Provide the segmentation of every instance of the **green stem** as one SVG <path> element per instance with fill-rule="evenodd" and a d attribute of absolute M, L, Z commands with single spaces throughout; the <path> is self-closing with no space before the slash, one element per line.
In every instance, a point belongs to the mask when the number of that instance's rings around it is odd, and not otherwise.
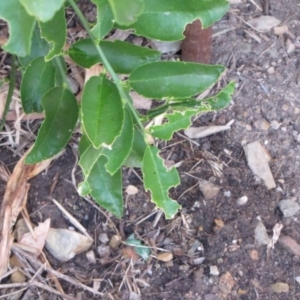
<path fill-rule="evenodd" d="M 133 106 L 130 98 L 129 95 L 125 93 L 120 80 L 115 72 L 111 66 L 104 53 L 99 45 L 97 40 L 93 34 L 90 30 L 89 25 L 82 13 L 78 7 L 75 3 L 74 0 L 68 0 L 70 4 L 79 18 L 82 23 L 83 26 L 89 35 L 105 67 L 110 74 L 115 83 L 122 98 L 128 106 L 130 109 L 139 126 L 141 131 L 144 133 L 145 131 L 144 127 L 139 117 L 137 112 Z"/>
<path fill-rule="evenodd" d="M 67 88 L 72 92 L 69 81 L 68 80 L 64 69 L 60 59 L 57 55 L 55 58 L 55 61 L 58 67 L 63 80 Z"/>
<path fill-rule="evenodd" d="M 16 55 L 12 55 L 11 58 L 11 68 L 10 77 L 9 88 L 6 101 L 5 106 L 0 125 L 0 130 L 2 131 L 4 125 L 6 120 L 6 116 L 9 109 L 12 98 L 15 85 L 16 75 L 15 56 Z"/>

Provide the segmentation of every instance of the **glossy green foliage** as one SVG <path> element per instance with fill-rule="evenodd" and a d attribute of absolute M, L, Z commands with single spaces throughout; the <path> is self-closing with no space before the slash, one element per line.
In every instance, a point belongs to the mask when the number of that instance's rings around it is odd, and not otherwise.
<path fill-rule="evenodd" d="M 108 0 L 108 1 L 110 5 L 114 16 L 114 20 L 118 23 L 122 25 L 128 25 L 133 23 L 136 22 L 144 7 L 144 0 Z"/>
<path fill-rule="evenodd" d="M 108 0 L 91 0 L 96 4 L 97 8 L 97 22 L 95 26 L 93 27 L 91 31 L 96 38 L 100 41 L 103 38 L 109 33 L 113 26 L 114 21 L 113 20 L 113 14 L 109 5 Z"/>
<path fill-rule="evenodd" d="M 59 153 L 67 144 L 71 136 L 78 119 L 78 106 L 77 101 L 73 94 L 68 89 L 57 87 L 48 91 L 42 98 L 42 102 L 45 112 L 45 119 L 38 133 L 37 139 L 31 151 L 26 158 L 25 162 L 29 164 L 33 164 L 49 158 Z"/>
<path fill-rule="evenodd" d="M 135 29 L 136 34 L 163 41 L 169 41 L 182 40 L 184 37 L 183 33 L 185 27 L 188 23 L 192 23 L 196 19 L 200 19 L 205 29 L 210 26 L 215 22 L 221 19 L 228 10 L 230 6 L 226 0 L 213 0 L 209 1 L 201 0 L 191 0 L 187 1 L 179 0 L 146 0 L 142 13 L 138 16 L 137 21 L 127 26 L 119 26 L 124 29 Z M 120 25 L 124 25 L 122 23 L 117 21 Z"/>
<path fill-rule="evenodd" d="M 66 38 L 66 22 L 64 8 L 62 7 L 61 9 L 56 12 L 52 19 L 44 23 L 43 22 L 39 22 L 39 23 L 41 30 L 41 36 L 46 40 L 47 40 L 51 48 L 49 52 L 45 57 L 46 61 L 50 60 L 54 57 L 60 54 L 64 46 Z"/>
<path fill-rule="evenodd" d="M 170 198 L 168 194 L 168 190 L 172 187 L 176 187 L 180 182 L 179 176 L 177 171 L 174 167 L 169 170 L 165 167 L 163 160 L 159 155 L 159 149 L 152 146 L 147 146 L 144 154 L 142 170 L 143 174 L 144 182 L 145 189 L 151 191 L 151 200 L 155 203 L 157 207 L 161 208 L 164 212 L 167 219 L 173 218 L 180 206 L 176 201 Z"/>
<path fill-rule="evenodd" d="M 16 55 L 22 57 L 29 55 L 31 47 L 31 41 L 32 35 L 36 21 L 32 16 L 28 15 L 24 7 L 20 4 L 19 0 L 11 0 L 7 1 L 3 0 L 0 3 L 0 18 L 8 22 L 10 35 L 9 40 L 3 47 L 4 50 L 11 53 Z"/>
<path fill-rule="evenodd" d="M 51 20 L 59 9 L 63 7 L 65 0 L 53 0 L 49 1 L 45 0 L 19 0 L 19 1 L 24 7 L 29 15 L 33 16 L 39 20 L 43 22 L 47 22 Z"/>
<path fill-rule="evenodd" d="M 134 90 L 145 97 L 158 99 L 171 98 L 183 98 L 192 96 L 202 92 L 216 82 L 225 69 L 223 66 L 201 65 L 203 64 L 180 62 L 163 61 L 159 62 L 155 62 L 143 65 L 135 69 L 130 76 L 129 79 L 130 84 Z"/>
<path fill-rule="evenodd" d="M 21 95 L 22 105 L 25 113 L 42 112 L 43 110 L 42 102 L 41 102 L 43 95 L 55 86 L 55 80 L 56 68 L 52 62 L 45 62 L 44 57 L 39 57 L 31 62 L 27 67 L 23 77 L 21 88 Z"/>
<path fill-rule="evenodd" d="M 0 18 L 8 22 L 9 28 L 9 39 L 3 49 L 18 56 L 22 76 L 21 89 L 21 98 L 23 109 L 26 113 L 45 111 L 45 119 L 40 128 L 34 146 L 26 158 L 26 163 L 33 164 L 58 154 L 67 144 L 79 119 L 82 136 L 79 144 L 80 164 L 84 180 L 78 185 L 78 192 L 83 196 L 91 195 L 97 203 L 119 218 L 123 215 L 122 172 L 123 167 L 142 168 L 145 189 L 150 193 L 152 202 L 165 213 L 166 218 L 173 218 L 181 206 L 169 194 L 169 189 L 180 184 L 179 176 L 175 168 L 167 169 L 157 147 L 152 146 L 156 139 L 170 140 L 176 131 L 188 128 L 191 124 L 192 117 L 198 114 L 225 108 L 230 102 L 234 87 L 232 82 L 217 94 L 201 101 L 195 100 L 196 96 L 218 82 L 225 69 L 225 67 L 175 61 L 161 61 L 161 52 L 149 49 L 145 38 L 141 46 L 134 45 L 130 36 L 126 41 L 120 40 L 113 41 L 103 40 L 117 28 L 134 30 L 137 35 L 160 40 L 172 41 L 184 39 L 183 33 L 187 24 L 197 19 L 201 20 L 203 27 L 208 27 L 221 18 L 230 7 L 226 0 L 205 1 L 201 0 L 91 0 L 96 5 L 97 17 L 94 24 L 88 24 L 73 0 L 2 0 L 0 4 Z M 80 95 L 73 95 L 70 90 L 67 76 L 73 75 L 65 60 L 67 54 L 81 67 L 90 68 L 96 64 L 102 64 L 101 74 L 90 78 L 86 81 Z M 73 43 L 65 53 L 64 48 L 70 41 L 67 37 L 65 9 L 68 4 L 73 8 L 89 36 Z M 151 99 L 161 101 L 152 109 L 141 112 L 136 109 L 129 94 L 131 90 Z M 131 235 L 126 242 L 146 261 L 151 251 Z M 160 125 L 149 122 L 158 116 L 164 120 Z"/>
<path fill-rule="evenodd" d="M 149 62 L 156 61 L 160 58 L 160 52 L 121 41 L 116 41 L 112 42 L 108 41 L 102 41 L 100 45 L 105 55 L 115 72 L 122 74 L 127 74 L 131 73 L 134 69 Z M 102 62 L 102 60 L 99 56 L 97 51 L 91 40 L 92 39 L 83 39 L 74 44 L 70 49 L 69 52 L 70 57 L 77 63 L 85 68 L 89 68 L 97 63 Z"/>
<path fill-rule="evenodd" d="M 114 142 L 116 138 L 120 135 L 124 118 L 124 108 L 117 88 L 113 82 L 109 80 L 103 74 L 99 76 L 95 76 L 89 79 L 85 86 L 82 97 L 82 120 L 85 131 L 90 140 L 93 144 L 95 148 L 100 148 L 100 146 L 105 146 L 110 147 Z"/>

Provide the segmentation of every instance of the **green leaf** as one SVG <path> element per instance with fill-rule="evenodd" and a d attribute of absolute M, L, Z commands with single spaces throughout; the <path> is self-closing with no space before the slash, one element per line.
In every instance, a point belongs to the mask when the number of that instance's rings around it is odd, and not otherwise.
<path fill-rule="evenodd" d="M 126 42 L 120 41 L 102 41 L 100 45 L 105 55 L 115 72 L 122 74 L 128 74 L 132 72 L 135 68 L 139 66 L 153 61 L 157 61 L 160 57 L 160 52 L 150 49 L 134 45 Z M 102 62 L 97 51 L 96 51 L 95 47 L 90 39 L 83 39 L 73 44 L 69 51 L 70 57 L 78 64 L 86 68 L 90 68 L 92 66 L 97 63 Z"/>
<path fill-rule="evenodd" d="M 90 175 L 90 173 L 94 166 L 97 162 L 100 157 L 103 153 L 103 148 L 99 148 L 99 149 L 94 148 L 90 141 L 85 141 L 86 143 L 90 143 L 89 144 L 84 152 L 80 158 L 79 163 L 79 164 L 82 169 L 83 173 L 86 178 Z"/>
<path fill-rule="evenodd" d="M 231 100 L 231 94 L 232 96 L 234 90 L 235 84 L 234 82 L 230 82 L 225 88 L 221 90 L 218 94 L 206 99 L 201 100 L 191 99 L 186 99 L 176 102 L 170 104 L 168 108 L 175 110 L 179 110 L 184 111 L 188 109 L 194 109 L 197 113 L 214 111 L 226 108 L 229 104 Z"/>
<path fill-rule="evenodd" d="M 45 94 L 42 99 L 42 104 L 45 111 L 45 119 L 38 133 L 38 135 L 32 150 L 27 156 L 25 160 L 26 164 L 33 164 L 51 157 L 59 153 L 67 144 L 78 119 L 78 106 L 76 98 L 69 90 L 57 87 L 55 87 Z"/>
<path fill-rule="evenodd" d="M 85 132 L 95 148 L 99 148 L 101 146 L 110 146 L 120 134 L 124 118 L 124 110 L 122 101 L 117 88 L 113 82 L 109 80 L 103 75 L 91 77 L 85 85 L 82 96 L 82 120 Z"/>
<path fill-rule="evenodd" d="M 47 22 L 51 20 L 59 9 L 63 7 L 65 0 L 53 0 L 49 1 L 45 0 L 19 0 L 20 2 L 24 7 L 29 15 L 33 16 L 39 20 L 43 22 Z"/>
<path fill-rule="evenodd" d="M 161 125 L 156 125 L 149 128 L 149 132 L 154 136 L 161 139 L 168 140 L 172 138 L 173 133 L 179 130 L 188 128 L 191 124 L 191 117 L 203 112 L 207 112 L 214 111 L 225 108 L 231 101 L 231 96 L 233 92 L 235 83 L 231 82 L 222 90 L 216 95 L 210 98 L 201 100 L 190 99 L 186 99 L 165 105 L 161 108 L 165 108 L 165 110 L 173 110 L 173 113 L 167 114 L 165 116 L 167 119 L 169 121 Z M 156 111 L 159 112 L 159 106 Z M 149 114 L 153 114 L 154 110 Z M 157 116 L 158 114 L 154 115 Z"/>
<path fill-rule="evenodd" d="M 29 16 L 23 7 L 18 0 L 2 0 L 0 3 L 0 18 L 8 22 L 10 36 L 8 41 L 2 48 L 6 51 L 16 55 L 22 57 L 29 55 L 31 47 L 31 43 L 32 35 L 36 21 L 33 17 Z"/>
<path fill-rule="evenodd" d="M 64 46 L 66 39 L 66 26 L 65 11 L 63 6 L 59 11 L 56 12 L 52 19 L 47 22 L 43 23 L 44 22 L 39 22 L 42 37 L 46 39 L 49 43 L 51 46 L 51 48 L 48 54 L 46 55 L 45 60 L 48 61 L 52 59 L 54 57 L 60 54 Z"/>
<path fill-rule="evenodd" d="M 59 65 L 59 60 L 62 67 L 65 75 L 67 72 L 67 67 L 65 59 L 61 56 L 57 56 L 59 57 L 54 57 L 56 58 L 51 60 L 51 61 L 54 66 L 56 70 L 55 79 L 55 86 L 62 87 L 64 86 L 65 82 L 65 80 L 62 75 Z"/>
<path fill-rule="evenodd" d="M 97 203 L 109 211 L 114 215 L 119 218 L 121 218 L 123 214 L 123 209 L 122 186 L 122 174 L 120 169 L 113 175 L 109 174 L 106 170 L 104 165 L 107 163 L 107 158 L 101 155 L 93 167 L 89 175 L 86 179 L 91 189 L 90 193 Z"/>
<path fill-rule="evenodd" d="M 24 57 L 19 57 L 19 61 L 20 61 L 23 67 L 27 67 L 30 62 L 39 57 L 45 56 L 48 53 L 49 49 L 49 45 L 46 40 L 41 37 L 41 34 L 40 29 L 37 22 L 33 32 L 31 44 L 31 49 L 30 54 Z"/>
<path fill-rule="evenodd" d="M 179 130 L 188 128 L 192 123 L 191 121 L 191 117 L 198 113 L 194 110 L 186 110 L 182 112 L 176 112 L 176 111 L 171 114 L 166 114 L 165 116 L 168 120 L 168 122 L 161 125 L 152 126 L 149 130 L 151 135 L 164 140 L 170 140 L 172 137 L 174 132 L 179 131 Z"/>
<path fill-rule="evenodd" d="M 111 10 L 110 6 L 107 0 L 92 0 L 92 2 L 96 4 L 97 8 L 97 22 L 95 26 L 93 27 L 91 31 L 96 38 L 100 40 L 106 36 L 109 33 L 113 26 L 113 14 Z"/>
<path fill-rule="evenodd" d="M 151 200 L 155 203 L 157 207 L 161 208 L 164 212 L 167 219 L 173 218 L 181 206 L 175 201 L 169 198 L 168 191 L 171 187 L 177 186 L 180 182 L 179 176 L 177 171 L 174 167 L 168 171 L 164 165 L 163 159 L 159 156 L 159 150 L 155 147 L 151 146 L 147 146 L 144 156 L 142 169 L 145 189 L 151 191 Z"/>
<path fill-rule="evenodd" d="M 83 133 L 80 140 L 78 150 L 80 156 L 84 155 L 83 154 L 88 148 L 91 144 L 91 143 L 86 134 L 84 133 Z"/>
<path fill-rule="evenodd" d="M 149 38 L 166 41 L 171 41 L 182 40 L 184 37 L 183 32 L 185 27 L 188 23 L 192 23 L 196 19 L 200 19 L 205 29 L 210 26 L 215 22 L 221 19 L 228 10 L 230 6 L 226 0 L 201 1 L 197 0 L 181 1 L 183 0 L 147 0 L 145 2 L 145 6 L 142 13 L 138 17 L 136 22 L 127 26 L 119 26 L 123 29 L 134 29 L 136 34 Z M 115 21 L 121 25 L 121 22 Z"/>
<path fill-rule="evenodd" d="M 43 112 L 43 107 L 41 102 L 43 95 L 55 86 L 55 76 L 56 70 L 52 62 L 45 62 L 43 57 L 39 57 L 30 63 L 26 69 L 22 80 L 21 89 L 21 96 L 22 104 L 24 111 L 28 114 L 34 112 Z"/>
<path fill-rule="evenodd" d="M 142 166 L 143 158 L 145 151 L 146 147 L 146 143 L 143 135 L 137 127 L 134 127 L 134 135 L 132 148 L 129 155 L 124 163 L 125 166 L 132 168 L 141 168 Z"/>
<path fill-rule="evenodd" d="M 105 166 L 107 171 L 112 175 L 120 169 L 124 163 L 128 156 L 131 150 L 133 142 L 133 123 L 132 118 L 130 114 L 126 108 L 125 111 L 124 120 L 120 136 L 116 139 L 112 146 L 112 149 L 104 148 L 102 153 L 108 158 L 108 162 Z"/>
<path fill-rule="evenodd" d="M 149 247 L 145 246 L 141 241 L 136 239 L 134 235 L 135 234 L 131 234 L 126 240 L 126 244 L 129 246 L 133 246 L 134 247 L 134 251 L 139 255 L 146 261 L 147 261 L 149 257 L 151 252 Z M 143 247 L 138 247 L 141 246 Z"/>
<path fill-rule="evenodd" d="M 146 97 L 159 99 L 168 98 L 186 98 L 201 93 L 217 81 L 222 73 L 226 69 L 222 66 L 216 65 L 206 65 L 194 63 L 165 61 L 154 62 L 143 65 L 135 69 L 131 74 L 129 80 L 131 87 L 140 94 Z"/>
<path fill-rule="evenodd" d="M 84 181 L 80 183 L 79 182 L 78 189 L 77 188 L 79 195 L 83 197 L 88 196 L 88 193 L 89 195 L 91 191 L 92 191 L 90 186 L 88 182 L 86 181 Z"/>
<path fill-rule="evenodd" d="M 137 21 L 137 19 L 138 15 L 142 12 L 144 5 L 144 1 L 142 0 L 108 0 L 109 3 L 113 12 L 115 21 L 121 25 L 128 25 L 133 23 Z"/>

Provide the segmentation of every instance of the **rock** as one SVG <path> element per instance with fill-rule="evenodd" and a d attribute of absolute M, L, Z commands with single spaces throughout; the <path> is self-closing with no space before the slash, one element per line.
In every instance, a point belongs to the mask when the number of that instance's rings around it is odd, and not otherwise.
<path fill-rule="evenodd" d="M 130 292 L 129 300 L 140 300 L 141 298 L 138 294 L 134 292 Z"/>
<path fill-rule="evenodd" d="M 208 181 L 204 180 L 200 179 L 202 180 L 199 180 L 199 187 L 205 199 L 208 200 L 213 198 L 219 193 L 220 187 L 219 187 Z"/>
<path fill-rule="evenodd" d="M 279 282 L 278 283 L 272 284 L 271 287 L 272 290 L 277 293 L 288 293 L 289 291 L 289 285 L 287 283 Z"/>
<path fill-rule="evenodd" d="M 99 255 L 101 258 L 106 257 L 108 257 L 110 254 L 110 247 L 106 245 L 100 245 L 97 247 L 97 251 Z"/>
<path fill-rule="evenodd" d="M 282 123 L 280 123 L 276 120 L 272 120 L 270 124 L 272 129 L 278 130 L 280 128 L 281 124 Z"/>
<path fill-rule="evenodd" d="M 268 189 L 276 188 L 276 184 L 268 164 L 270 157 L 266 149 L 262 146 L 260 142 L 256 141 L 246 145 L 244 147 L 243 146 L 248 164 L 248 165 L 253 173 L 263 180 Z"/>
<path fill-rule="evenodd" d="M 268 245 L 270 240 L 265 227 L 263 223 L 260 221 L 259 220 L 258 224 L 255 229 L 255 244 L 259 246 L 264 245 Z"/>
<path fill-rule="evenodd" d="M 279 241 L 280 244 L 291 253 L 300 257 L 300 245 L 292 238 L 288 236 L 280 236 L 278 241 Z"/>
<path fill-rule="evenodd" d="M 67 261 L 71 259 L 76 255 L 88 250 L 93 243 L 93 239 L 74 231 L 66 229 L 56 229 L 50 228 L 47 237 L 45 245 L 47 249 L 57 260 L 62 261 Z"/>
<path fill-rule="evenodd" d="M 173 254 L 170 252 L 166 252 L 158 254 L 156 258 L 158 258 L 156 259 L 164 262 L 168 262 L 172 260 L 173 258 Z"/>
<path fill-rule="evenodd" d="M 193 264 L 195 265 L 199 265 L 203 263 L 205 259 L 205 257 L 201 257 L 193 259 Z"/>
<path fill-rule="evenodd" d="M 253 261 L 255 261 L 259 260 L 259 254 L 257 250 L 253 249 L 251 250 L 250 251 L 250 256 Z"/>
<path fill-rule="evenodd" d="M 248 197 L 246 196 L 241 196 L 243 197 L 238 198 L 236 202 L 236 206 L 240 206 L 245 205 L 248 201 Z"/>
<path fill-rule="evenodd" d="M 219 300 L 219 298 L 214 294 L 210 294 L 212 293 L 208 294 L 205 294 L 204 296 L 204 300 Z"/>
<path fill-rule="evenodd" d="M 299 211 L 300 207 L 295 201 L 288 199 L 284 200 L 281 200 L 278 205 L 278 206 L 282 212 L 285 218 L 286 217 L 290 217 L 294 215 Z"/>
<path fill-rule="evenodd" d="M 232 289 L 234 286 L 235 282 L 232 276 L 229 272 L 225 272 L 220 278 L 219 285 L 220 290 L 224 293 L 229 294 L 231 293 Z"/>
<path fill-rule="evenodd" d="M 272 16 L 265 15 L 255 18 L 254 18 L 248 21 L 248 24 L 250 24 L 250 26 L 254 28 L 258 31 L 262 32 L 269 31 L 274 27 L 278 26 L 281 22 L 281 21 Z"/>
<path fill-rule="evenodd" d="M 275 68 L 272 66 L 267 69 L 267 73 L 270 74 L 270 75 L 275 73 Z"/>
<path fill-rule="evenodd" d="M 220 273 L 217 266 L 210 266 L 210 275 L 215 276 L 219 276 Z"/>
<path fill-rule="evenodd" d="M 118 235 L 113 235 L 109 243 L 109 246 L 114 249 L 118 248 L 121 243 L 122 240 L 120 236 Z"/>
<path fill-rule="evenodd" d="M 128 195 L 134 195 L 138 193 L 138 188 L 132 185 L 128 185 L 125 191 Z"/>
<path fill-rule="evenodd" d="M 10 281 L 13 283 L 22 283 L 26 281 L 26 277 L 23 272 L 19 271 L 21 270 L 16 270 L 16 271 L 12 273 L 10 277 Z"/>
<path fill-rule="evenodd" d="M 103 244 L 107 244 L 109 241 L 109 239 L 106 233 L 100 233 L 98 237 L 99 241 Z"/>
<path fill-rule="evenodd" d="M 265 130 L 263 131 L 268 131 L 270 127 L 270 123 L 264 119 L 262 118 L 254 122 L 254 126 L 258 129 Z"/>
<path fill-rule="evenodd" d="M 86 255 L 87 260 L 91 263 L 96 263 L 96 259 L 95 254 L 93 250 L 91 250 L 87 252 Z"/>

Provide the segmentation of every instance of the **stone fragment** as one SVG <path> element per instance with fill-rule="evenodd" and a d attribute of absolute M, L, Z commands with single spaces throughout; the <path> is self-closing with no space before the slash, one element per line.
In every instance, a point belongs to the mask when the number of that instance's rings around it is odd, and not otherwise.
<path fill-rule="evenodd" d="M 86 255 L 87 260 L 91 263 L 96 263 L 96 259 L 95 254 L 93 250 L 91 250 L 87 252 Z"/>
<path fill-rule="evenodd" d="M 280 236 L 278 241 L 279 241 L 280 244 L 291 253 L 294 255 L 300 256 L 300 245 L 292 238 L 288 236 Z"/>
<path fill-rule="evenodd" d="M 251 250 L 250 251 L 250 256 L 253 261 L 257 261 L 259 258 L 259 254 L 257 250 L 253 249 Z"/>
<path fill-rule="evenodd" d="M 234 286 L 235 282 L 232 276 L 229 272 L 225 272 L 220 278 L 219 285 L 220 290 L 224 293 L 226 294 L 230 294 Z"/>
<path fill-rule="evenodd" d="M 253 173 L 263 180 L 268 189 L 276 188 L 276 184 L 268 164 L 270 157 L 267 151 L 261 144 L 259 141 L 255 141 L 246 145 L 243 147 L 244 149 L 248 164 L 248 165 Z"/>
<path fill-rule="evenodd" d="M 264 32 L 269 31 L 274 27 L 278 26 L 281 22 L 281 21 L 272 16 L 271 16 L 266 15 L 255 18 L 254 18 L 248 21 L 248 24 L 254 28 L 258 31 L 260 31 Z"/>
<path fill-rule="evenodd" d="M 289 291 L 289 285 L 286 283 L 281 282 L 277 282 L 277 283 L 271 285 L 271 288 L 274 292 L 279 293 L 288 293 Z"/>
<path fill-rule="evenodd" d="M 170 252 L 166 252 L 158 254 L 156 258 L 158 258 L 156 259 L 164 262 L 168 262 L 172 260 L 173 258 L 173 254 Z"/>
<path fill-rule="evenodd" d="M 282 123 L 280 123 L 276 120 L 272 120 L 270 124 L 272 129 L 278 130 L 280 128 L 281 124 Z"/>
<path fill-rule="evenodd" d="M 237 199 L 236 204 L 237 206 L 241 206 L 244 205 L 248 202 L 248 197 L 244 195 L 244 196 L 241 197 Z"/>
<path fill-rule="evenodd" d="M 210 275 L 215 276 L 219 276 L 220 273 L 217 266 L 210 266 Z"/>
<path fill-rule="evenodd" d="M 50 228 L 47 237 L 45 245 L 47 249 L 57 260 L 62 261 L 67 261 L 71 259 L 76 255 L 86 251 L 89 249 L 93 242 L 93 239 L 74 231 L 66 229 L 58 229 Z"/>
<path fill-rule="evenodd" d="M 203 263 L 205 259 L 205 257 L 201 257 L 193 259 L 193 264 L 195 265 L 199 265 Z"/>
<path fill-rule="evenodd" d="M 109 239 L 106 233 L 100 233 L 98 237 L 99 241 L 103 244 L 107 244 L 109 241 Z"/>
<path fill-rule="evenodd" d="M 100 245 L 97 247 L 97 251 L 99 255 L 101 258 L 106 257 L 108 257 L 110 254 L 110 247 L 106 245 Z"/>
<path fill-rule="evenodd" d="M 122 240 L 120 236 L 118 235 L 113 235 L 109 243 L 109 246 L 114 249 L 118 248 L 121 243 Z"/>
<path fill-rule="evenodd" d="M 208 294 L 205 294 L 204 296 L 204 300 L 219 300 L 219 298 L 214 294 L 210 294 L 212 293 Z"/>
<path fill-rule="evenodd" d="M 220 187 L 208 181 L 204 180 L 200 179 L 202 180 L 199 180 L 199 187 L 203 195 L 206 200 L 209 200 L 213 198 L 219 193 Z"/>
<path fill-rule="evenodd" d="M 255 229 L 255 244 L 259 246 L 264 245 L 268 245 L 270 240 L 265 227 L 263 223 L 260 221 L 259 221 Z"/>
<path fill-rule="evenodd" d="M 299 211 L 300 207 L 295 201 L 288 199 L 284 200 L 281 200 L 278 205 L 285 218 L 286 217 L 290 217 L 294 215 Z"/>
<path fill-rule="evenodd" d="M 267 69 L 267 73 L 271 75 L 275 73 L 275 68 L 272 66 Z"/>
<path fill-rule="evenodd" d="M 260 119 L 254 122 L 254 126 L 258 129 L 265 130 L 263 131 L 268 131 L 270 127 L 270 123 L 263 118 Z"/>

